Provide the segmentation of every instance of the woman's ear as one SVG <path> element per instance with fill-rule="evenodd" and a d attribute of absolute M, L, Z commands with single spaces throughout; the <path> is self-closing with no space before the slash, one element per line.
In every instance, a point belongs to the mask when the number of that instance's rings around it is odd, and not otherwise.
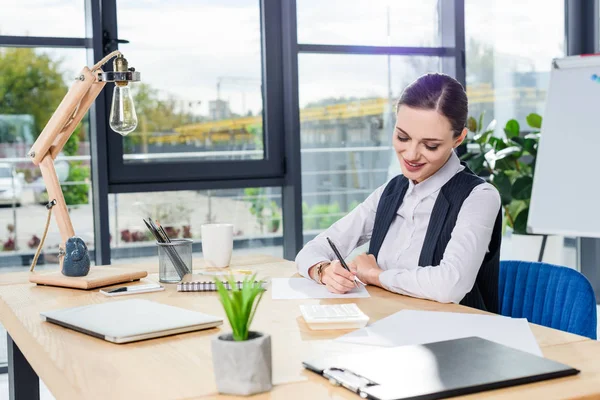
<path fill-rule="evenodd" d="M 454 146 L 452 147 L 456 148 L 462 144 L 468 133 L 468 129 L 465 127 L 461 133 L 455 140 Z"/>

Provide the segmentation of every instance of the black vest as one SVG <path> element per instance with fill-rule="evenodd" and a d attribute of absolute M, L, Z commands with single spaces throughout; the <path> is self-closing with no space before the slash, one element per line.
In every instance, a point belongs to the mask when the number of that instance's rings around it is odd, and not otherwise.
<path fill-rule="evenodd" d="M 454 176 L 442 187 L 433 208 L 419 260 L 419 266 L 438 266 L 442 259 L 456 222 L 458 214 L 464 201 L 475 187 L 485 181 L 472 173 L 465 165 L 465 169 Z M 499 210 L 495 223 L 488 251 L 485 256 L 472 289 L 461 301 L 460 304 L 498 314 L 498 281 L 501 239 L 502 231 L 502 216 Z M 397 211 L 402 203 L 409 184 L 408 179 L 400 175 L 391 180 L 386 187 L 378 204 L 372 235 L 368 252 L 377 258 L 380 248 Z"/>

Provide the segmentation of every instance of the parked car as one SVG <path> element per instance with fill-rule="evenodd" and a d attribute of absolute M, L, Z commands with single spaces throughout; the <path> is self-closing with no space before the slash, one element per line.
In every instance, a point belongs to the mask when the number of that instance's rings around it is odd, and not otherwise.
<path fill-rule="evenodd" d="M 17 173 L 12 164 L 6 163 L 0 163 L 0 205 L 10 205 L 15 204 L 20 207 L 22 201 L 22 194 L 23 190 L 21 177 Z"/>
<path fill-rule="evenodd" d="M 42 177 L 39 177 L 33 181 L 28 187 L 33 191 L 34 203 L 42 205 L 46 205 L 48 202 L 48 195 L 46 187 Z"/>

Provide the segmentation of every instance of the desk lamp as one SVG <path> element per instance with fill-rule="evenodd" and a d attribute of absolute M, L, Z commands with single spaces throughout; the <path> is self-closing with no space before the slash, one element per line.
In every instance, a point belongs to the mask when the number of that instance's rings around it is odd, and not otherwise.
<path fill-rule="evenodd" d="M 84 67 L 33 145 L 28 155 L 34 164 L 39 166 L 48 194 L 49 202 L 46 207 L 49 211 L 44 232 L 29 271 L 33 271 L 43 245 L 49 225 L 52 209 L 55 209 L 55 217 L 61 236 L 59 251 L 60 269 L 64 276 L 85 276 L 89 271 L 90 262 L 87 248 L 83 240 L 75 235 L 71 221 L 54 165 L 54 161 L 71 135 L 107 82 L 115 82 L 112 104 L 110 114 L 110 128 L 124 136 L 137 128 L 137 118 L 128 82 L 136 82 L 140 80 L 140 73 L 129 67 L 127 61 L 119 51 L 114 51 L 90 68 Z M 113 72 L 105 72 L 100 68 L 115 56 Z"/>

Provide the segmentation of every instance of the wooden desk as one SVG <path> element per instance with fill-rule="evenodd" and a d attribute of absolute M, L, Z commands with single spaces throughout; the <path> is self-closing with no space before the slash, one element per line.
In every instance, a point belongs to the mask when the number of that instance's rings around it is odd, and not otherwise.
<path fill-rule="evenodd" d="M 12 390 L 16 397 L 31 398 L 33 381 L 39 376 L 57 399 L 117 399 L 121 398 L 166 399 L 227 398 L 217 394 L 213 375 L 210 342 L 212 337 L 230 329 L 227 322 L 220 328 L 134 343 L 117 345 L 41 321 L 39 311 L 124 299 L 107 297 L 93 291 L 36 286 L 18 282 L 0 286 L 0 318 L 9 334 L 9 361 L 16 370 Z M 326 380 L 302 368 L 301 361 L 309 358 L 346 352 L 370 351 L 371 347 L 330 341 L 348 331 L 312 331 L 304 324 L 298 305 L 302 303 L 341 303 L 349 300 L 273 300 L 267 292 L 260 305 L 251 329 L 272 334 L 274 387 L 271 392 L 257 395 L 259 399 L 360 399 L 347 390 L 331 386 Z M 600 396 L 600 342 L 532 324 L 532 330 L 546 357 L 568 364 L 582 371 L 579 375 L 472 395 L 467 398 L 578 398 Z M 443 304 L 396 295 L 374 287 L 369 287 L 371 298 L 352 300 L 375 321 L 403 309 L 432 310 L 475 313 L 480 311 L 453 304 Z M 215 293 L 181 293 L 172 284 L 163 292 L 141 294 L 135 296 L 220 316 L 227 320 Z M 290 277 L 296 273 L 293 262 L 268 258 L 258 258 L 236 259 L 236 265 L 255 270 L 263 277 Z M 150 274 L 148 279 L 157 279 L 156 274 Z"/>

